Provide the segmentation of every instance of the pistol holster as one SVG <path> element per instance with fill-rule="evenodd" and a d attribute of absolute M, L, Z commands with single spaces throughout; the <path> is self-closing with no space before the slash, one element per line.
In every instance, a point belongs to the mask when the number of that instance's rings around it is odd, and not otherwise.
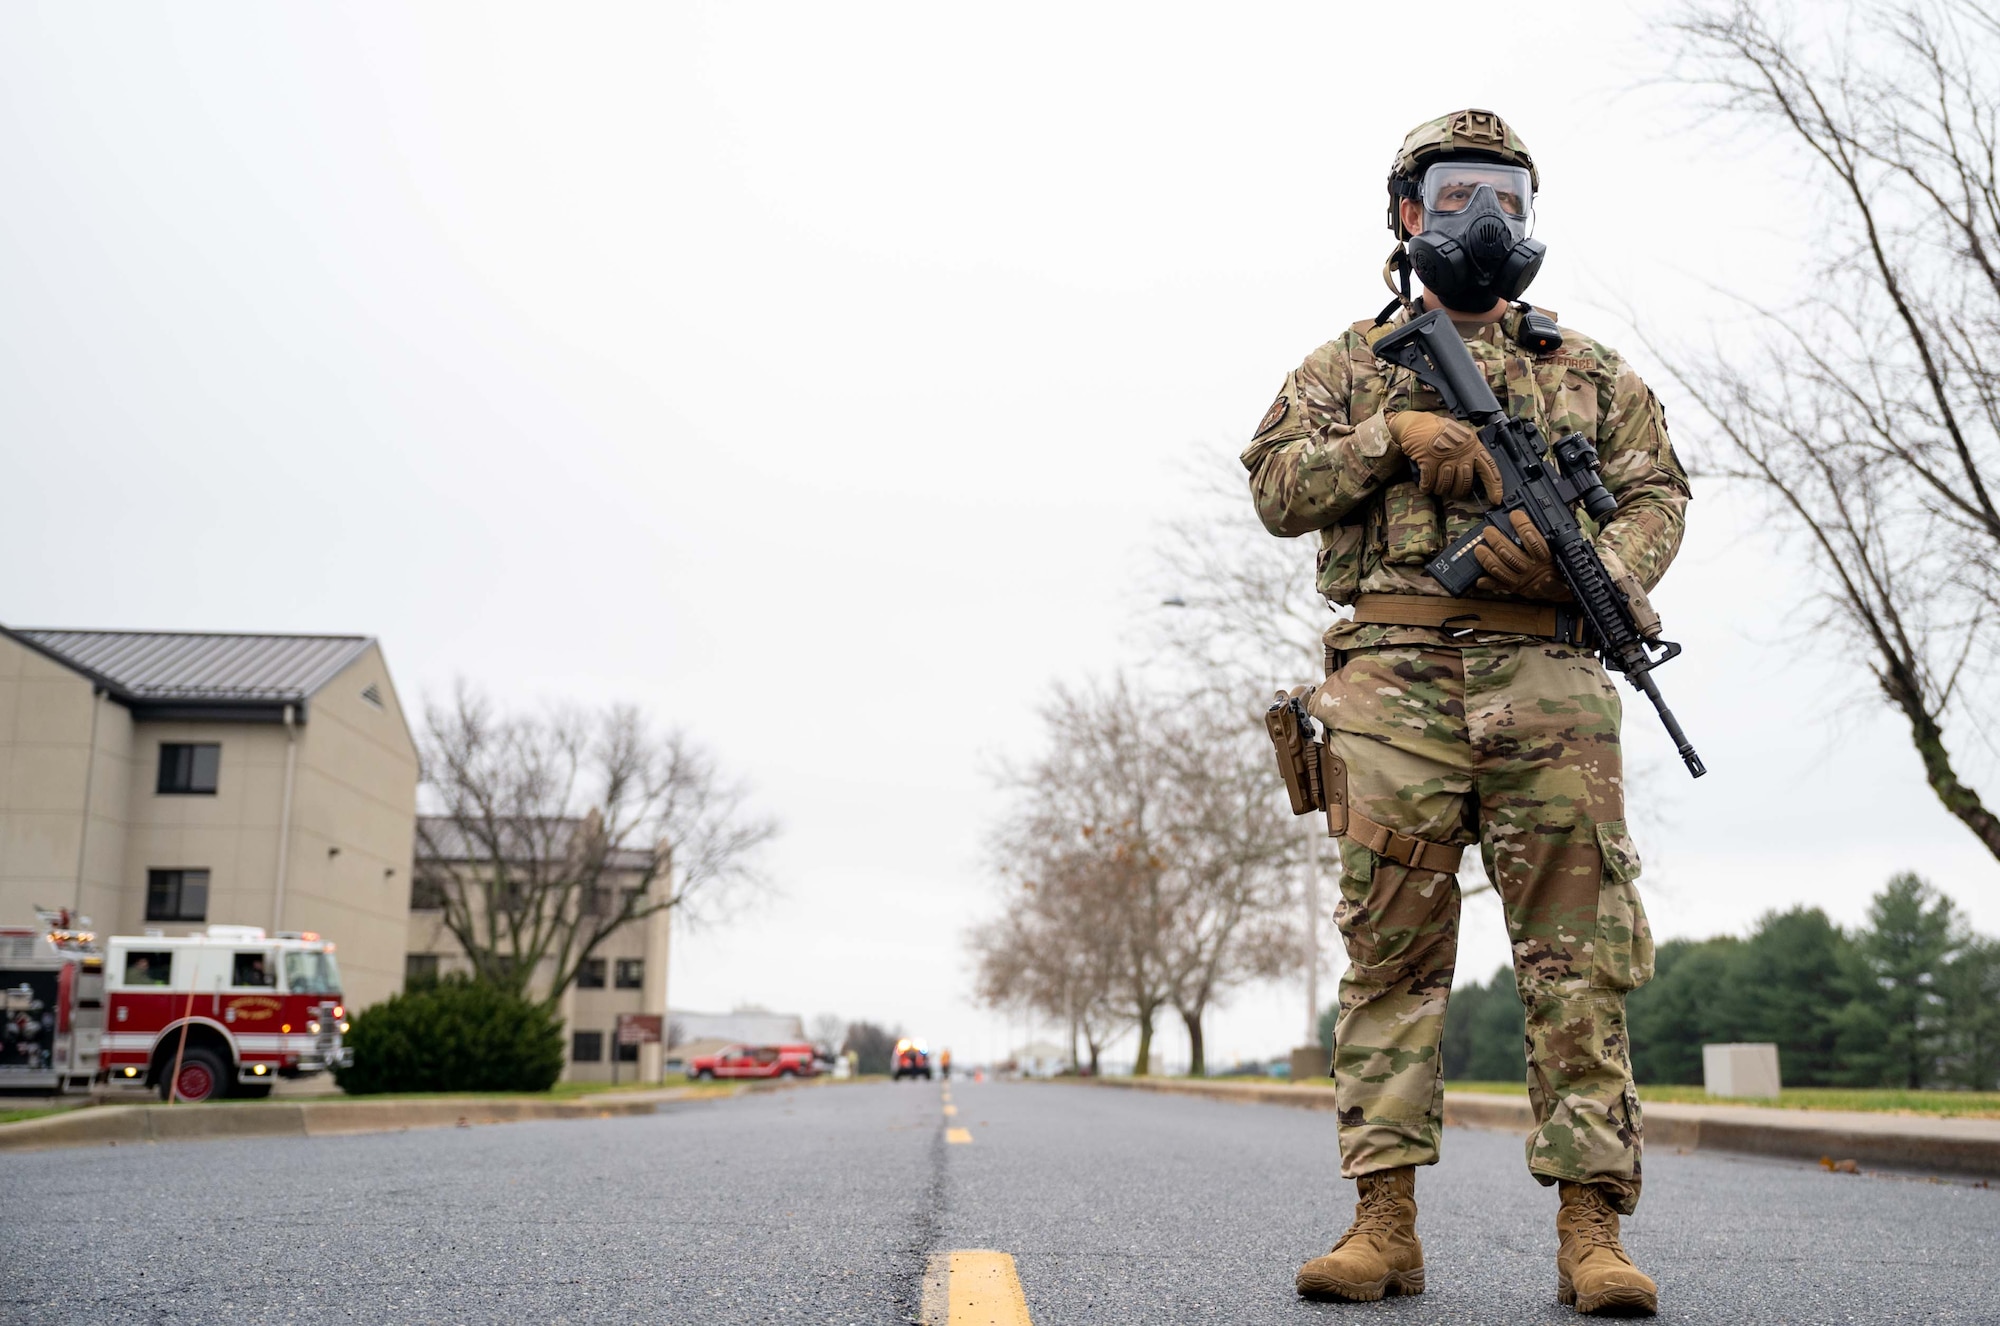
<path fill-rule="evenodd" d="M 1280 693 L 1266 712 L 1266 726 L 1274 747 L 1294 815 L 1325 811 L 1329 837 L 1349 837 L 1368 850 L 1412 868 L 1451 874 L 1459 870 L 1463 847 L 1416 838 L 1393 830 L 1350 809 L 1348 793 L 1348 770 L 1343 760 L 1316 733 L 1312 720 L 1317 708 L 1322 729 L 1331 731 L 1327 715 L 1337 711 L 1338 691 L 1322 696 L 1314 686 L 1302 686 Z"/>
<path fill-rule="evenodd" d="M 1346 766 L 1316 734 L 1308 710 L 1315 688 L 1309 685 L 1278 693 L 1276 702 L 1267 709 L 1266 726 L 1272 741 L 1294 815 L 1303 815 L 1323 810 L 1327 814 L 1329 836 L 1340 837 L 1346 832 L 1348 819 Z"/>

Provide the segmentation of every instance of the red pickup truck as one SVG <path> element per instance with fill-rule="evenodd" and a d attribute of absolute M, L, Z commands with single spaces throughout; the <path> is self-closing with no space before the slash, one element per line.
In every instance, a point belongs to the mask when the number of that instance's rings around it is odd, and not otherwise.
<path fill-rule="evenodd" d="M 756 1046 L 736 1045 L 727 1047 L 713 1055 L 699 1056 L 688 1062 L 686 1069 L 688 1077 L 695 1080 L 813 1077 L 817 1072 L 813 1047 L 805 1044 Z"/>

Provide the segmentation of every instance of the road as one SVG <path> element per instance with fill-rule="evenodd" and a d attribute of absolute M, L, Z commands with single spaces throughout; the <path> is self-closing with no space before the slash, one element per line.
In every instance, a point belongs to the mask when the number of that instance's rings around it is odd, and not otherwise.
<path fill-rule="evenodd" d="M 1295 1265 L 1325 1248 L 1345 1222 L 1353 1188 L 1338 1179 L 1331 1118 L 1324 1113 L 1069 1086 L 952 1083 L 952 1118 L 935 1083 L 837 1085 L 666 1106 L 657 1116 L 314 1139 L 254 1139 L 15 1154 L 0 1162 L 0 1321 L 41 1323 L 372 1322 L 898 1323 L 916 1319 L 928 1255 L 959 1248 L 1010 1252 L 1035 1323 L 1568 1322 L 1574 1314 L 1553 1304 L 1554 1194 L 1527 1180 L 1514 1136 L 1453 1130 L 1443 1165 L 1422 1172 L 1419 1190 L 1430 1289 L 1423 1297 L 1363 1306 L 1300 1303 L 1290 1288 Z M 2000 1322 L 2000 1190 L 1702 1154 L 1648 1156 L 1646 1202 L 1627 1227 L 1628 1247 L 1661 1282 L 1664 1322 Z"/>

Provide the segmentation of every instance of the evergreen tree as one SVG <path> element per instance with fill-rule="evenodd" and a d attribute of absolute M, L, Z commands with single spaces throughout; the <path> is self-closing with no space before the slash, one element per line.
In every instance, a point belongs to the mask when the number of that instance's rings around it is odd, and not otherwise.
<path fill-rule="evenodd" d="M 1868 925 L 1856 936 L 1856 998 L 1841 1012 L 1838 1038 L 1850 1083 L 1916 1089 L 1936 1082 L 1947 1037 L 1947 1006 L 1941 990 L 1946 969 L 1971 940 L 1954 904 L 1913 873 L 1897 874 L 1871 904 Z"/>
<path fill-rule="evenodd" d="M 1731 1038 L 1727 995 L 1744 943 L 1732 937 L 1723 937 L 1704 941 L 1670 940 L 1657 946 L 1655 979 L 1627 997 L 1627 1020 L 1635 1078 L 1639 1083 L 1700 1084 L 1703 1080 L 1702 1045 Z"/>
<path fill-rule="evenodd" d="M 1445 1079 L 1467 1081 L 1506 1081 L 1523 1079 L 1525 1071 L 1525 1019 L 1511 969 L 1502 965 L 1486 983 L 1475 982 L 1457 985 L 1448 1002 L 1442 1049 Z"/>
<path fill-rule="evenodd" d="M 1852 940 L 1818 908 L 1799 906 L 1788 911 L 1767 913 L 1734 957 L 1715 1023 L 1709 1027 L 1710 1040 L 1770 1041 L 1779 1047 L 1782 1082 L 1793 1087 L 1835 1084 L 1840 1073 L 1837 1012 L 1854 998 Z"/>
<path fill-rule="evenodd" d="M 1951 1085 L 1968 1090 L 2000 1091 L 2000 941 L 1980 937 L 1969 942 L 1946 966 L 1939 986 L 1944 1005 L 1945 1041 L 1942 1077 Z"/>
<path fill-rule="evenodd" d="M 1702 1084 L 1704 1044 L 1771 1041 L 1779 1047 L 1782 1080 L 1787 1086 L 1947 1087 L 2000 1090 L 2000 941 L 1973 936 L 1952 901 L 1912 874 L 1897 874 L 1872 902 L 1866 923 L 1851 933 L 1834 924 L 1820 908 L 1800 906 L 1762 916 L 1746 939 L 1672 940 L 1658 945 L 1655 978 L 1627 998 L 1627 1016 L 1635 1078 L 1642 1084 Z M 1462 982 L 1450 996 L 1441 1050 L 1446 1080 L 1514 1080 L 1523 1074 L 1524 1018 L 1511 970 L 1503 966 L 1486 982 Z M 1335 1009 L 1321 1018 L 1321 1041 L 1331 1046 Z"/>

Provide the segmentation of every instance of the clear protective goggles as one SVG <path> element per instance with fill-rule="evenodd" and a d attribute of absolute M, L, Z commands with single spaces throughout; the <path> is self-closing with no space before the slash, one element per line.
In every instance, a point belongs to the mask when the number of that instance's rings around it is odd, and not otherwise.
<path fill-rule="evenodd" d="M 1427 211 L 1439 214 L 1458 213 L 1471 204 L 1477 187 L 1483 183 L 1491 188 L 1502 211 L 1510 217 L 1526 219 L 1532 211 L 1533 197 L 1530 172 L 1523 168 L 1498 163 L 1471 161 L 1441 161 L 1431 165 L 1424 173 L 1421 189 L 1422 203 Z"/>

